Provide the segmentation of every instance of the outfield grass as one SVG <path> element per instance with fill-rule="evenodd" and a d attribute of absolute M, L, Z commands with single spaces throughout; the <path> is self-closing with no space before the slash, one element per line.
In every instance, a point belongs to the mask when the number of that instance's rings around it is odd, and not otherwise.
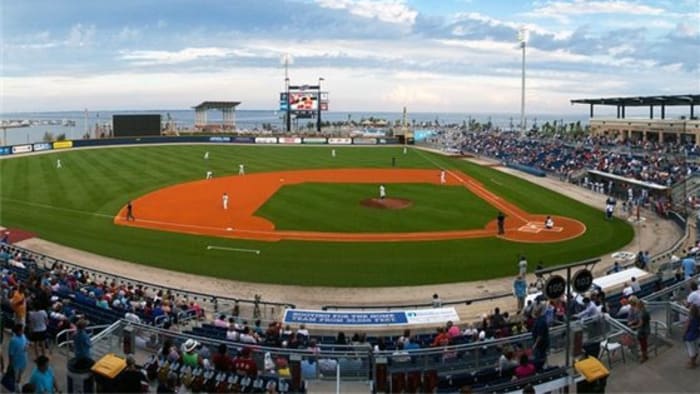
<path fill-rule="evenodd" d="M 330 158 L 330 147 L 272 147 L 213 145 L 178 145 L 78 150 L 0 160 L 0 223 L 7 227 L 17 227 L 36 232 L 41 238 L 103 255 L 174 270 L 247 281 L 306 285 L 359 286 L 411 285 L 485 279 L 513 275 L 516 271 L 517 254 L 525 254 L 532 263 L 542 260 L 546 266 L 597 256 L 617 250 L 631 241 L 634 229 L 622 220 L 604 221 L 602 212 L 528 182 L 492 169 L 437 155 L 413 150 L 403 156 L 400 147 L 370 148 L 336 147 L 337 158 Z M 236 174 L 240 163 L 245 163 L 247 173 L 293 169 L 366 167 L 371 168 L 390 167 L 392 157 L 396 157 L 399 168 L 459 168 L 484 183 L 488 188 L 532 213 L 562 215 L 575 218 L 586 224 L 588 231 L 582 237 L 569 241 L 551 244 L 516 243 L 494 238 L 432 242 L 369 243 L 342 243 L 285 241 L 274 243 L 226 239 L 178 234 L 112 225 L 112 216 L 129 200 L 165 186 L 202 178 L 207 170 L 213 170 L 216 176 Z M 261 249 L 264 253 L 257 255 L 205 250 L 207 245 Z M 335 212 L 325 215 L 326 221 L 345 221 L 354 217 Z M 55 169 L 55 160 L 62 159 L 63 169 Z M 201 159 L 207 150 L 211 153 L 208 161 Z"/>
<path fill-rule="evenodd" d="M 275 223 L 276 229 L 345 232 L 399 232 L 480 229 L 497 216 L 497 210 L 462 186 L 453 186 L 426 184 L 387 184 L 387 192 L 390 197 L 410 199 L 413 204 L 408 208 L 397 210 L 370 208 L 360 205 L 361 200 L 377 196 L 377 186 L 370 184 L 351 184 L 305 183 L 284 186 L 256 212 L 256 216 L 262 216 Z"/>

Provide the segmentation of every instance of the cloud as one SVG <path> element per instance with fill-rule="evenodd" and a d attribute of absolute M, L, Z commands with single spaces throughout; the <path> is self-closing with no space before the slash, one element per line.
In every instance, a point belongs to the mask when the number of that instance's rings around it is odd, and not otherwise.
<path fill-rule="evenodd" d="M 572 0 L 574 1 L 553 1 L 533 10 L 530 14 L 537 16 L 547 16 L 554 17 L 599 14 L 645 15 L 660 15 L 664 13 L 664 9 L 660 8 L 632 2 L 620 0 L 605 1 Z"/>
<path fill-rule="evenodd" d="M 89 25 L 85 26 L 80 23 L 72 26 L 70 30 L 67 38 L 65 42 L 66 46 L 77 47 L 82 47 L 91 45 L 94 38 L 96 30 L 95 25 Z"/>
<path fill-rule="evenodd" d="M 137 65 L 157 65 L 182 63 L 209 58 L 222 58 L 236 54 L 237 51 L 229 49 L 214 47 L 207 47 L 203 48 L 186 48 L 176 51 L 148 50 L 125 51 L 121 54 L 120 58 Z"/>
<path fill-rule="evenodd" d="M 366 18 L 375 19 L 385 22 L 399 24 L 414 24 L 418 12 L 406 5 L 405 1 L 399 0 L 380 0 L 376 1 L 368 0 L 315 0 L 320 7 L 324 8 L 340 10 L 347 10 L 349 13 Z"/>

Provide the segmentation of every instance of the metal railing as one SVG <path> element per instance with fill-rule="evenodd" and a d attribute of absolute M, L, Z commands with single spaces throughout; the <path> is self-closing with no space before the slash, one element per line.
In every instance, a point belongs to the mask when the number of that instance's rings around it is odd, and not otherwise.
<path fill-rule="evenodd" d="M 226 311 L 230 313 L 235 310 L 239 311 L 239 315 L 247 314 L 251 319 L 264 318 L 275 320 L 280 318 L 285 308 L 297 308 L 294 304 L 281 302 L 265 301 L 261 299 L 248 299 L 214 295 L 174 288 L 159 284 L 122 276 L 82 266 L 78 264 L 59 259 L 14 245 L 6 245 L 12 252 L 19 251 L 33 258 L 41 269 L 50 270 L 55 264 L 59 264 L 71 270 L 80 270 L 101 281 L 114 282 L 120 285 L 129 285 L 142 288 L 146 292 L 151 291 L 154 295 L 160 291 L 186 300 L 198 302 L 207 313 L 211 314 Z"/>

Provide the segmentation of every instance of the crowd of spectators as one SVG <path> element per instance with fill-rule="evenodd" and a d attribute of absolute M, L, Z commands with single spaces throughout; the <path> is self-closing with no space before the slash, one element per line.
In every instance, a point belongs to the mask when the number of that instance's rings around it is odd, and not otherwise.
<path fill-rule="evenodd" d="M 698 165 L 686 159 L 689 157 L 697 157 L 700 153 L 700 149 L 697 145 L 671 142 L 665 143 L 622 140 L 606 136 L 584 136 L 576 137 L 560 135 L 545 138 L 534 134 L 523 136 L 519 133 L 509 132 L 486 132 L 476 133 L 451 131 L 439 133 L 429 142 L 464 152 L 487 156 L 508 163 L 523 165 L 566 176 L 581 169 L 597 170 L 621 176 L 664 186 L 668 186 L 680 181 L 685 177 L 699 170 Z"/>

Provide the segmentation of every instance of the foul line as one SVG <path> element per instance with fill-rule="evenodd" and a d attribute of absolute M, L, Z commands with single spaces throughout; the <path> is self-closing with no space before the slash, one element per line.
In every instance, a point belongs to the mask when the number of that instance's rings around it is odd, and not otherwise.
<path fill-rule="evenodd" d="M 465 180 L 450 169 L 447 169 L 432 159 L 424 155 L 424 154 L 420 149 L 416 149 L 417 153 L 426 160 L 440 169 L 445 169 L 446 172 L 460 181 L 465 187 L 469 188 L 468 185 L 482 192 L 490 195 L 496 197 L 491 199 L 487 200 L 487 202 L 505 212 L 523 221 L 528 222 L 528 220 L 517 213 L 512 211 L 506 207 L 500 206 L 497 205 L 501 205 L 498 201 L 500 198 L 484 187 Z"/>
<path fill-rule="evenodd" d="M 0 197 L 0 201 L 2 201 L 21 204 L 34 207 L 49 209 L 80 214 L 105 218 L 113 219 L 115 215 L 111 214 L 107 214 L 95 212 L 91 212 L 68 208 L 60 207 L 44 204 L 12 199 L 10 198 Z"/>
<path fill-rule="evenodd" d="M 209 250 L 219 250 L 230 251 L 248 253 L 254 253 L 258 255 L 262 252 L 261 251 L 256 249 L 246 249 L 240 248 L 224 247 L 208 245 L 206 249 Z"/>

